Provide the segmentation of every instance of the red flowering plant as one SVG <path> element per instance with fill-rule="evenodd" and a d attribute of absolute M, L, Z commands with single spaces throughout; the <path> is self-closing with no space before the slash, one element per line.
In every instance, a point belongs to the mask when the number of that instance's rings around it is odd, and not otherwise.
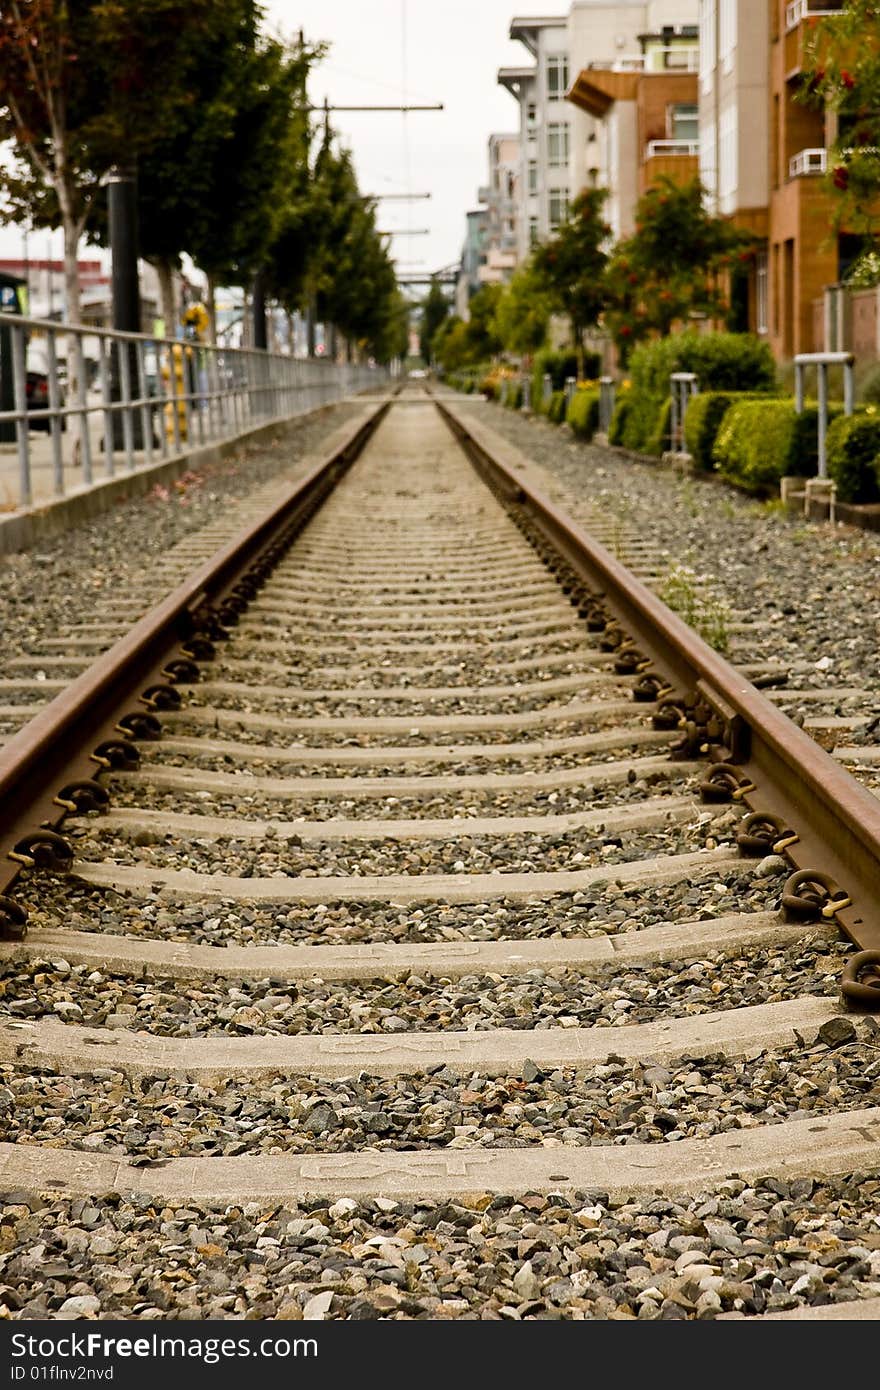
<path fill-rule="evenodd" d="M 880 212 L 880 3 L 876 0 L 848 0 L 842 9 L 818 21 L 807 37 L 799 99 L 824 115 L 830 111 L 836 118 L 837 136 L 827 155 L 827 181 L 835 196 L 834 228 L 863 236 L 866 255 L 877 249 Z"/>
<path fill-rule="evenodd" d="M 625 362 L 634 344 L 652 336 L 664 336 L 693 317 L 723 318 L 727 312 L 725 277 L 742 255 L 749 261 L 754 257 L 755 238 L 707 211 L 699 181 L 681 187 L 664 178 L 642 196 L 638 206 L 634 234 L 616 247 L 607 267 L 605 278 L 608 300 L 605 319 Z"/>

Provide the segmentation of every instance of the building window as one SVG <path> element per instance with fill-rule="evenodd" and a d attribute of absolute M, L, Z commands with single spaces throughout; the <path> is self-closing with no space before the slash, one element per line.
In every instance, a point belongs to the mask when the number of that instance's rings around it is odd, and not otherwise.
<path fill-rule="evenodd" d="M 530 217 L 528 222 L 529 244 L 530 248 L 536 246 L 538 242 L 538 219 L 535 217 Z"/>
<path fill-rule="evenodd" d="M 569 123 L 550 123 L 548 127 L 548 166 L 553 167 L 567 167 L 569 155 Z"/>
<path fill-rule="evenodd" d="M 568 216 L 568 190 L 563 188 L 550 188 L 548 198 L 549 220 L 550 231 L 555 231 Z"/>
<path fill-rule="evenodd" d="M 714 210 L 717 202 L 716 136 L 714 120 L 704 124 L 700 132 L 699 143 L 699 163 L 701 183 L 706 191 L 710 209 Z"/>
<path fill-rule="evenodd" d="M 558 101 L 564 99 L 568 86 L 568 60 L 566 55 L 550 55 L 547 59 L 547 101 Z"/>
<path fill-rule="evenodd" d="M 537 107 L 535 102 L 529 102 L 526 108 L 526 125 L 528 134 L 533 134 L 537 123 Z"/>
<path fill-rule="evenodd" d="M 533 195 L 538 192 L 538 162 L 533 159 L 528 161 L 527 170 L 527 190 L 529 194 Z"/>
<path fill-rule="evenodd" d="M 697 103 L 679 103 L 667 107 L 667 125 L 670 139 L 696 142 L 699 138 L 698 109 Z"/>
<path fill-rule="evenodd" d="M 768 257 L 766 249 L 758 252 L 756 264 L 756 276 L 755 323 L 756 331 L 760 334 L 767 334 L 769 326 L 768 316 L 769 312 L 768 293 Z"/>

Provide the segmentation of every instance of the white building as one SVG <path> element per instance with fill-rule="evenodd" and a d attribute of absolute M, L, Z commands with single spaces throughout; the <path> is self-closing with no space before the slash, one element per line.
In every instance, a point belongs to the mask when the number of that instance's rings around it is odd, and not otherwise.
<path fill-rule="evenodd" d="M 571 201 L 583 187 L 602 183 L 602 170 L 614 165 L 618 152 L 600 147 L 608 134 L 599 119 L 565 101 L 566 94 L 580 71 L 592 64 L 639 65 L 644 62 L 642 39 L 696 24 L 700 0 L 574 0 L 567 15 L 513 19 L 509 36 L 523 44 L 532 60 L 524 66 L 501 68 L 497 77 L 518 102 L 520 125 L 520 175 L 517 236 L 519 256 L 524 259 L 531 245 L 551 234 L 564 219 Z"/>

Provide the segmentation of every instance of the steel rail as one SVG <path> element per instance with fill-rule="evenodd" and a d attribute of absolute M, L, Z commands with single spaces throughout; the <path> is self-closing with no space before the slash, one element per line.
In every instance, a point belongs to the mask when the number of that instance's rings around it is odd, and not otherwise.
<path fill-rule="evenodd" d="M 773 815 L 797 837 L 785 844 L 784 853 L 796 870 L 827 876 L 848 904 L 826 912 L 862 951 L 880 951 L 880 800 L 859 784 L 843 767 L 768 700 L 590 534 L 557 507 L 530 476 L 521 455 L 459 408 L 434 398 L 443 417 L 481 474 L 509 503 L 522 509 L 532 524 L 594 592 L 602 595 L 602 604 L 630 635 L 651 666 L 678 695 L 705 702 L 713 711 L 722 734 L 707 751 L 711 760 L 734 765 L 741 781 L 735 798 L 754 812 Z"/>
<path fill-rule="evenodd" d="M 225 625 L 235 621 L 302 524 L 325 499 L 370 438 L 391 404 L 386 397 L 365 417 L 360 417 L 298 482 L 291 484 L 277 502 L 214 553 L 0 748 L 0 896 L 8 893 L 31 855 L 20 846 L 42 836 L 43 863 L 53 868 L 53 854 L 63 854 L 63 843 L 52 836 L 73 806 L 58 794 L 66 786 L 92 783 L 103 772 L 137 757 L 135 739 L 158 735 L 144 731 L 154 710 L 176 707 L 181 701 L 173 686 L 199 679 L 196 661 L 210 658 L 211 639 L 223 638 Z M 5 895 L 0 903 L 0 929 L 19 935 L 24 919 Z M 142 720 L 140 735 L 126 726 L 131 717 Z M 116 752 L 98 753 L 106 741 L 116 746 Z"/>

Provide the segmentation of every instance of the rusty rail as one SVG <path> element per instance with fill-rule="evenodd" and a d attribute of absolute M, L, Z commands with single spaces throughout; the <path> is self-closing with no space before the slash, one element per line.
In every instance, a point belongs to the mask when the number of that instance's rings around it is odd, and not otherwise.
<path fill-rule="evenodd" d="M 162 735 L 156 712 L 181 705 L 177 685 L 199 680 L 198 661 L 211 660 L 215 644 L 237 620 L 309 516 L 317 509 L 367 442 L 390 406 L 385 398 L 365 417 L 360 417 L 315 465 L 254 523 L 243 529 L 150 611 L 0 749 L 0 933 L 23 935 L 26 919 L 23 909 L 8 895 L 24 866 L 64 869 L 72 860 L 72 849 L 58 832 L 68 812 L 101 807 L 108 797 L 99 780 L 101 773 L 138 764 L 137 741 Z"/>
<path fill-rule="evenodd" d="M 880 802 L 703 640 L 607 550 L 553 504 L 532 479 L 520 455 L 455 406 L 434 399 L 448 425 L 486 481 L 533 527 L 586 585 L 623 638 L 618 648 L 633 654 L 633 669 L 653 680 L 659 700 L 656 722 L 673 714 L 693 752 L 707 755 L 706 799 L 739 801 L 753 813 L 739 839 L 743 852 L 783 852 L 795 870 L 786 884 L 782 905 L 790 917 L 833 919 L 869 959 L 858 961 L 868 985 L 844 979 L 844 992 L 850 999 L 880 1003 Z M 765 833 L 749 843 L 749 829 L 764 825 Z"/>

